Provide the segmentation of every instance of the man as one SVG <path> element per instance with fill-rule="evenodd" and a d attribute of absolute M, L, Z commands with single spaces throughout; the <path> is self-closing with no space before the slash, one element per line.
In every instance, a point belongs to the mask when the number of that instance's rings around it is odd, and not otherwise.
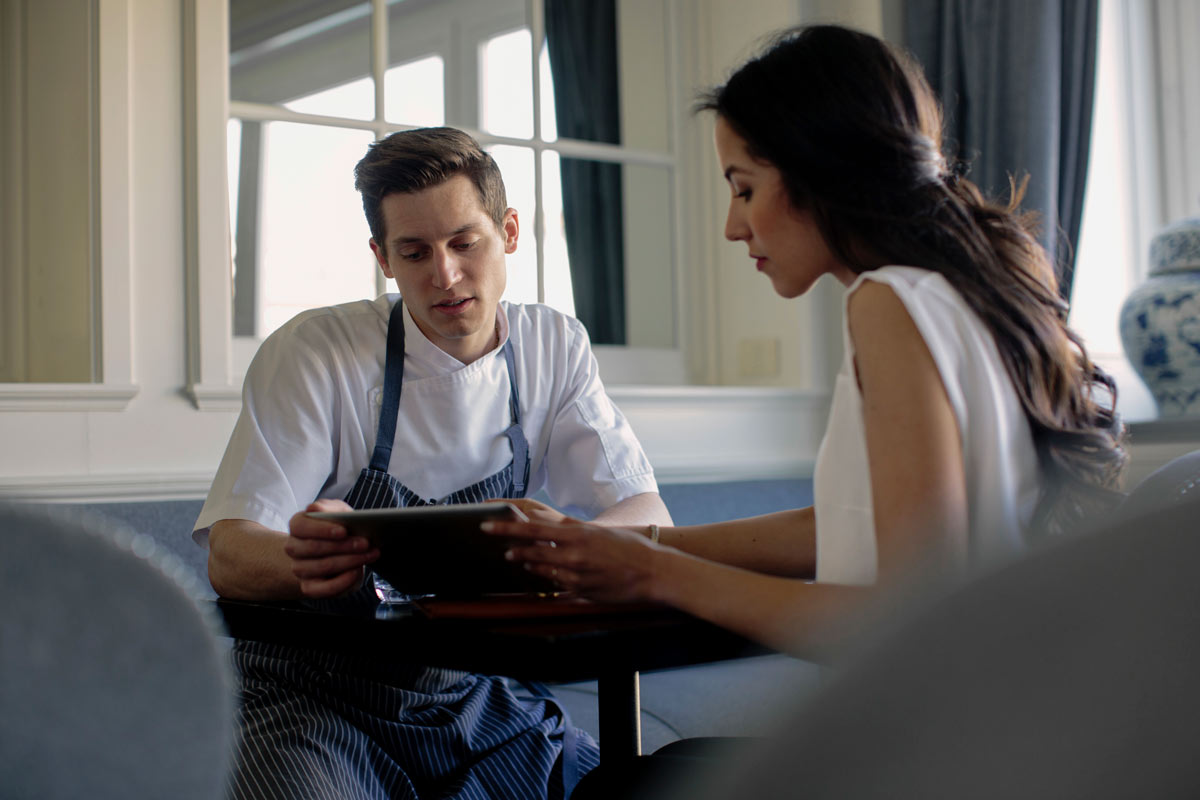
<path fill-rule="evenodd" d="M 378 555 L 362 537 L 349 536 L 339 525 L 306 517 L 306 511 L 520 498 L 543 487 L 555 505 L 585 508 L 607 524 L 670 524 L 649 464 L 623 417 L 604 393 L 585 333 L 579 322 L 543 306 L 499 303 L 506 281 L 505 255 L 516 250 L 519 228 L 495 163 L 469 136 L 451 128 L 399 132 L 373 144 L 354 172 L 372 235 L 370 245 L 385 276 L 396 280 L 401 294 L 304 312 L 265 340 L 246 377 L 241 413 L 193 536 L 209 546 L 209 577 L 219 595 L 247 599 L 359 600 L 372 594 L 369 565 Z M 517 699 L 501 678 L 354 660 L 319 652 L 238 641 L 233 651 L 242 686 L 238 752 L 231 786 L 234 797 L 562 797 L 599 756 L 591 737 L 574 731 L 550 701 Z M 530 513 L 557 514 L 528 500 Z"/>

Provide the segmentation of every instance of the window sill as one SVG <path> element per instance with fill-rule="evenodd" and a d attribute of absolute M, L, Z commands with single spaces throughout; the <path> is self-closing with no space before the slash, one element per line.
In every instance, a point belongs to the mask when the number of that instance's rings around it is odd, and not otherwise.
<path fill-rule="evenodd" d="M 0 411 L 123 411 L 140 389 L 138 385 L 75 383 L 29 383 L 25 384 L 0 384 Z"/>
<path fill-rule="evenodd" d="M 1200 417 L 1184 417 L 1180 418 L 1150 419 L 1128 423 L 1129 437 L 1132 444 L 1159 444 L 1189 442 L 1187 441 L 1200 442 Z"/>
<path fill-rule="evenodd" d="M 187 394 L 198 411 L 239 411 L 241 407 L 241 379 L 236 385 L 216 384 L 190 384 L 187 389 Z"/>

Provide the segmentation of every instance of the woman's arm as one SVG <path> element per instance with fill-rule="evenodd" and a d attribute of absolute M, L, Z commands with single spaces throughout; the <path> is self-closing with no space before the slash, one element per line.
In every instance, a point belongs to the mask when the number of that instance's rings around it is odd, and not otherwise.
<path fill-rule="evenodd" d="M 967 552 L 968 507 L 959 424 L 932 354 L 906 308 L 889 286 L 866 280 L 848 300 L 848 321 L 862 399 L 878 556 L 877 582 L 887 582 L 916 567 L 957 573 L 965 567 Z"/>
<path fill-rule="evenodd" d="M 688 554 L 707 560 L 765 574 L 808 579 L 814 578 L 816 558 L 814 509 L 809 507 L 776 512 L 754 517 L 701 525 L 660 529 L 660 542 Z"/>
<path fill-rule="evenodd" d="M 813 508 L 797 509 L 723 522 L 692 526 L 670 527 L 670 517 L 658 494 L 642 494 L 634 496 L 598 515 L 592 522 L 607 527 L 625 527 L 650 537 L 650 526 L 637 524 L 648 518 L 660 526 L 660 541 L 679 550 L 710 560 L 768 574 L 809 578 L 815 574 L 815 530 Z M 554 523 L 583 524 L 580 520 L 565 515 L 544 503 L 528 498 L 490 500 L 516 505 L 533 521 Z"/>
<path fill-rule="evenodd" d="M 605 600 L 647 600 L 665 603 L 764 643 L 808 658 L 823 659 L 835 653 L 839 642 L 855 633 L 862 613 L 879 593 L 917 568 L 960 571 L 966 556 L 967 511 L 965 481 L 957 420 L 928 347 L 900 300 L 885 286 L 867 281 L 851 298 L 848 316 L 862 397 L 870 478 L 878 557 L 878 578 L 872 587 L 856 587 L 810 583 L 786 575 L 811 574 L 815 561 L 815 519 L 811 508 L 712 525 L 663 530 L 658 546 L 647 541 L 643 531 L 575 525 L 494 523 L 488 527 L 496 533 L 517 539 L 509 554 L 532 570 L 584 595 Z"/>
<path fill-rule="evenodd" d="M 525 563 L 526 568 L 582 595 L 603 601 L 649 601 L 673 606 L 781 650 L 818 660 L 826 660 L 849 629 L 832 623 L 845 621 L 841 615 L 870 598 L 865 591 L 856 587 L 820 586 L 794 578 L 765 574 L 703 558 L 660 543 L 651 543 L 640 530 L 604 527 L 587 524 L 539 522 L 524 523 L 500 522 L 485 523 L 484 529 L 513 540 L 509 558 Z M 705 535 L 723 530 L 737 540 L 751 541 L 754 520 L 769 519 L 768 527 L 802 512 L 783 512 L 777 515 L 693 528 L 671 529 L 689 546 L 708 539 Z M 740 548 L 729 547 L 722 550 L 739 553 Z"/>

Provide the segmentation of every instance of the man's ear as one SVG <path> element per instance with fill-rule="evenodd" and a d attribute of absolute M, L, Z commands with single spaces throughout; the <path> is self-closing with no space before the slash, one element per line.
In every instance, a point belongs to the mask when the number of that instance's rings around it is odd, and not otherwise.
<path fill-rule="evenodd" d="M 373 237 L 369 241 L 370 247 L 385 277 L 394 280 L 394 276 L 388 263 L 386 252 L 383 246 L 377 243 L 378 242 Z"/>
<path fill-rule="evenodd" d="M 504 253 L 511 254 L 517 249 L 517 245 L 519 234 L 519 224 L 517 212 L 514 208 L 507 208 L 505 214 L 501 227 L 505 237 L 505 246 Z"/>

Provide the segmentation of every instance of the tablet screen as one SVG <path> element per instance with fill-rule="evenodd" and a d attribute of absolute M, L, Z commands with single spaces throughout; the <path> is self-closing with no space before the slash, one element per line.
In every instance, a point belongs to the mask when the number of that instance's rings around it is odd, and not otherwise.
<path fill-rule="evenodd" d="M 515 505 L 498 502 L 363 510 L 340 512 L 309 512 L 310 517 L 340 521 L 351 534 L 364 536 L 380 549 L 380 556 L 370 567 L 400 592 L 411 595 L 435 595 L 443 597 L 473 597 L 486 594 L 524 592 L 549 592 L 555 589 L 551 583 L 504 559 L 508 543 L 505 539 L 483 533 L 478 527 L 487 519 L 528 519 Z"/>

